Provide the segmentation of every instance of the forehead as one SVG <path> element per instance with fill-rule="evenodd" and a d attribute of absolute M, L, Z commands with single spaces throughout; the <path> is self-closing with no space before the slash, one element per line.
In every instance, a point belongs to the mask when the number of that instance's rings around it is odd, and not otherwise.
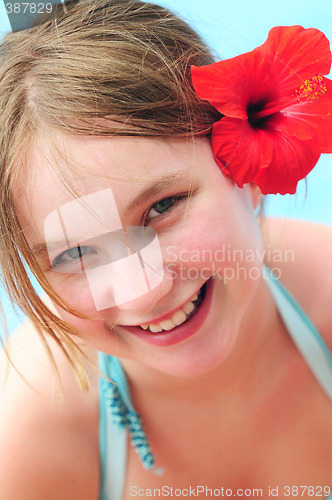
<path fill-rule="evenodd" d="M 168 141 L 163 139 L 153 138 L 121 137 L 95 137 L 58 135 L 50 140 L 43 138 L 31 147 L 26 159 L 26 163 L 24 185 L 35 192 L 42 191 L 47 185 L 50 192 L 53 186 L 67 193 L 66 180 L 79 191 L 81 195 L 88 194 L 92 180 L 95 185 L 104 183 L 118 185 L 132 181 L 143 182 L 171 170 L 178 170 L 179 166 L 187 163 L 186 158 L 191 151 L 190 143 L 183 141 Z M 41 182 L 45 183 L 42 189 Z"/>
<path fill-rule="evenodd" d="M 124 203 L 131 199 L 146 184 L 165 176 L 182 177 L 186 174 L 189 182 L 198 153 L 205 148 L 203 139 L 191 141 L 179 140 L 168 140 L 156 138 L 122 137 L 99 137 L 73 136 L 60 134 L 50 138 L 41 137 L 30 149 L 26 159 L 25 167 L 18 176 L 14 191 L 14 199 L 19 218 L 25 219 L 25 223 L 34 221 L 37 225 L 47 217 L 52 211 L 76 198 L 85 196 L 97 191 L 111 188 L 117 202 Z"/>

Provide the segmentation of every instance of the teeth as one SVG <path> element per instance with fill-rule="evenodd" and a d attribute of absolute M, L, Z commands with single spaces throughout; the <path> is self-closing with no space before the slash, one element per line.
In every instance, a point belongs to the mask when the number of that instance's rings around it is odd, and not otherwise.
<path fill-rule="evenodd" d="M 150 323 L 149 328 L 153 333 L 157 333 L 162 331 L 162 327 L 158 324 L 151 324 Z"/>
<path fill-rule="evenodd" d="M 195 307 L 193 303 L 194 302 L 188 301 L 183 307 L 183 309 L 188 316 L 192 311 L 193 311 Z"/>
<path fill-rule="evenodd" d="M 171 319 L 169 319 L 162 321 L 158 324 L 144 324 L 139 326 L 145 330 L 149 329 L 153 333 L 158 333 L 164 330 L 169 331 L 185 322 L 188 315 L 196 308 L 193 302 L 197 300 L 202 290 L 200 290 L 194 294 L 190 300 L 179 310 L 174 313 Z"/>
<path fill-rule="evenodd" d="M 186 318 L 186 314 L 183 310 L 179 310 L 175 312 L 172 317 L 172 321 L 178 326 L 184 322 L 185 322 L 187 317 Z"/>
<path fill-rule="evenodd" d="M 162 321 L 158 324 L 163 328 L 161 329 L 168 331 L 175 327 L 177 325 L 170 319 Z"/>

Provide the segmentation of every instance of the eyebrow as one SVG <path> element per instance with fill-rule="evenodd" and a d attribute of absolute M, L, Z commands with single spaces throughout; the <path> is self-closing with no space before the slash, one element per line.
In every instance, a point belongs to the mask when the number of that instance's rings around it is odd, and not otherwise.
<path fill-rule="evenodd" d="M 128 206 L 125 211 L 126 216 L 142 204 L 147 202 L 156 196 L 162 193 L 166 190 L 177 188 L 179 181 L 189 180 L 190 182 L 191 180 L 188 176 L 188 170 L 184 170 L 171 174 L 163 176 L 155 180 L 137 195 Z"/>
<path fill-rule="evenodd" d="M 125 210 L 125 216 L 127 216 L 140 205 L 147 202 L 167 190 L 178 187 L 179 181 L 183 181 L 187 180 L 191 184 L 188 189 L 192 189 L 191 182 L 193 180 L 188 175 L 188 170 L 183 170 L 181 171 L 163 176 L 152 182 L 134 198 Z M 32 246 L 32 251 L 36 257 L 40 257 L 48 253 L 49 250 L 63 245 L 66 240 L 59 240 L 61 241 L 50 242 L 47 244 L 44 242 L 39 242 Z"/>
<path fill-rule="evenodd" d="M 31 250 L 36 257 L 40 257 L 46 254 L 48 254 L 49 250 L 51 250 L 61 246 L 65 243 L 65 240 L 58 240 L 60 241 L 51 242 L 47 244 L 43 242 L 39 242 L 32 246 Z M 72 247 L 68 246 L 68 249 Z"/>

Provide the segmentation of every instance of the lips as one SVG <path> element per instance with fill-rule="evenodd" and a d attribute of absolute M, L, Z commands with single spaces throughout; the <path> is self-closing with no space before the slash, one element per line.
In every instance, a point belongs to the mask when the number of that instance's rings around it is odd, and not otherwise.
<path fill-rule="evenodd" d="M 201 328 L 209 312 L 212 299 L 213 287 L 214 280 L 211 277 L 203 286 L 201 289 L 201 299 L 196 301 L 197 303 L 194 308 L 183 323 L 170 330 L 165 330 L 153 333 L 148 329 L 145 330 L 139 326 L 122 326 L 118 325 L 118 328 L 136 336 L 147 343 L 159 346 L 170 346 L 182 341 L 191 336 Z"/>

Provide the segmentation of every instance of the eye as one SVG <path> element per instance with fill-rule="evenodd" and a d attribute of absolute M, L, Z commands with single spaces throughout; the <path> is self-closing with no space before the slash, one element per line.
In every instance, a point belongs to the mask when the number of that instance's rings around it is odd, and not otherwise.
<path fill-rule="evenodd" d="M 81 246 L 77 246 L 69 249 L 59 254 L 53 261 L 51 265 L 52 268 L 55 269 L 59 268 L 60 266 L 64 266 L 68 264 L 77 263 L 84 256 L 89 253 L 93 253 L 94 249 L 90 247 L 86 246 Z"/>
<path fill-rule="evenodd" d="M 163 199 L 151 206 L 147 213 L 145 221 L 146 222 L 159 216 L 171 211 L 180 200 L 184 198 L 184 196 L 175 196 L 171 197 L 168 197 Z"/>

